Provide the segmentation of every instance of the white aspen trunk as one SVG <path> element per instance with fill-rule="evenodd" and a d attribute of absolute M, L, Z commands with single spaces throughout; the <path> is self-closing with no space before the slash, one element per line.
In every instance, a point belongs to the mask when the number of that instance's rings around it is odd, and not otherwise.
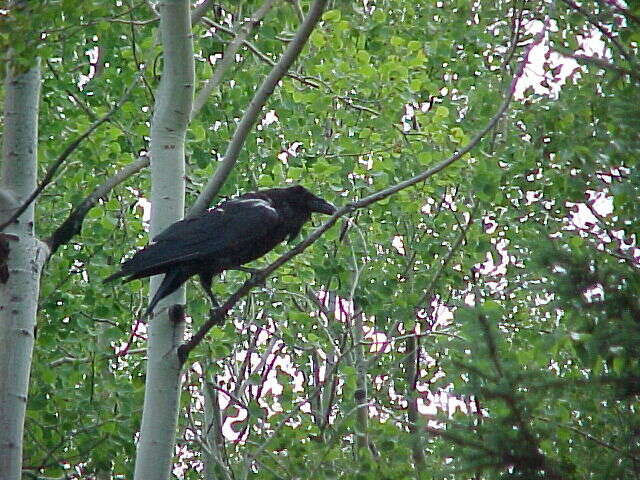
<path fill-rule="evenodd" d="M 160 29 L 163 47 L 163 70 L 162 79 L 157 93 L 151 129 L 151 169 L 152 179 L 151 202 L 151 237 L 155 236 L 170 224 L 182 218 L 184 211 L 184 150 L 185 134 L 192 105 L 194 84 L 194 66 L 189 4 L 188 0 L 163 0 L 158 4 L 160 9 Z M 162 480 L 170 477 L 174 447 L 181 386 L 181 368 L 176 352 L 184 337 L 184 321 L 174 322 L 168 316 L 166 306 L 185 302 L 184 287 L 160 302 L 156 310 L 157 314 L 150 321 L 148 339 L 148 355 L 144 406 L 134 476 L 136 480 Z M 161 278 L 155 277 L 151 279 L 150 298 L 159 286 Z"/>
<path fill-rule="evenodd" d="M 43 265 L 47 255 L 47 247 L 34 236 L 34 203 L 0 234 L 0 239 L 9 250 L 6 260 L 7 281 L 0 280 L 0 478 L 4 480 L 17 480 L 21 479 L 23 436 L 30 370 L 34 343 L 40 278 Z M 2 166 L 0 172 L 0 223 L 5 222 L 36 188 L 37 176 L 37 156 L 38 108 L 40 89 L 40 64 L 37 60 L 35 66 L 25 73 L 17 74 L 9 66 L 5 82 L 3 153 Z"/>

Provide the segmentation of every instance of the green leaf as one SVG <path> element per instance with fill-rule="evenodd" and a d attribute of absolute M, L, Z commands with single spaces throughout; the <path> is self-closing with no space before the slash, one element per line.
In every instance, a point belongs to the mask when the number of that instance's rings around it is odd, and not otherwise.
<path fill-rule="evenodd" d="M 329 10 L 325 12 L 322 16 L 322 19 L 326 21 L 336 21 L 340 20 L 341 16 L 341 14 L 340 10 L 335 9 L 333 10 Z"/>

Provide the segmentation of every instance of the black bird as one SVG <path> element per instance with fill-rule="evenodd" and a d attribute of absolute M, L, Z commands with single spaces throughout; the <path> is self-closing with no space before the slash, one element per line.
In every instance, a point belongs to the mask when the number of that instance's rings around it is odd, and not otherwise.
<path fill-rule="evenodd" d="M 190 277 L 197 274 L 206 293 L 215 305 L 218 305 L 211 291 L 212 277 L 228 269 L 239 269 L 243 265 L 264 255 L 286 239 L 293 240 L 314 212 L 331 215 L 337 210 L 332 204 L 313 194 L 301 185 L 285 188 L 274 188 L 245 194 L 237 198 L 226 201 L 201 215 L 181 220 L 171 225 L 153 239 L 152 243 L 135 253 L 133 257 L 122 264 L 120 271 L 106 278 L 105 283 L 121 277 L 127 277 L 124 282 L 159 274 L 166 275 L 150 303 L 146 313 L 150 313 L 161 299 L 174 292 Z"/>

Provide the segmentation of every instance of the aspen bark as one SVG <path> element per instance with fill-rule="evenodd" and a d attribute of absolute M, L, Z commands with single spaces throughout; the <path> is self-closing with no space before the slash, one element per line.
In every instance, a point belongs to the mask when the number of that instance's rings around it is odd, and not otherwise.
<path fill-rule="evenodd" d="M 185 0 L 164 0 L 158 4 L 160 9 L 160 30 L 163 48 L 163 73 L 156 99 L 151 129 L 151 237 L 155 236 L 170 224 L 182 218 L 184 211 L 184 152 L 185 136 L 193 101 L 194 79 L 193 47 L 189 7 L 190 3 Z M 142 421 L 137 453 L 134 479 L 139 480 L 158 480 L 169 479 L 174 449 L 181 383 L 181 365 L 177 356 L 177 348 L 184 339 L 184 315 L 182 309 L 166 308 L 176 304 L 185 304 L 184 287 L 161 301 L 149 323 L 147 369 Z M 162 277 L 156 276 L 151 279 L 150 298 L 158 287 Z"/>
<path fill-rule="evenodd" d="M 34 236 L 34 204 L 32 203 L 17 220 L 6 227 L 0 234 L 0 477 L 4 480 L 17 480 L 21 479 L 23 437 L 30 370 L 34 345 L 40 276 L 47 253 L 47 247 Z M 11 66 L 7 69 L 5 84 L 3 154 L 0 176 L 0 223 L 8 219 L 12 214 L 36 188 L 37 174 L 37 160 L 38 106 L 40 90 L 40 64 L 37 60 L 35 65 L 25 73 L 16 73 Z"/>

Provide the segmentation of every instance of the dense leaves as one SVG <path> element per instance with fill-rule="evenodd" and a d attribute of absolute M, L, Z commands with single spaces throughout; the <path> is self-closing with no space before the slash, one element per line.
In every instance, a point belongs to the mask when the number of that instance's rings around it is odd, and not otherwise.
<path fill-rule="evenodd" d="M 508 114 L 472 153 L 426 182 L 355 212 L 242 301 L 225 324 L 215 327 L 187 364 L 175 475 L 200 479 L 203 460 L 214 478 L 635 478 L 639 475 L 640 311 L 637 296 L 640 280 L 637 244 L 640 131 L 638 72 L 639 11 L 606 2 L 584 2 L 578 11 L 573 3 L 388 1 L 340 3 L 327 11 L 298 62 L 271 97 L 220 197 L 298 181 L 339 206 L 414 175 L 457 151 L 493 116 L 533 34 L 545 27 L 542 50 L 521 81 L 532 84 L 513 103 Z M 51 257 L 43 279 L 25 439 L 25 468 L 54 477 L 89 478 L 100 471 L 131 478 L 144 381 L 145 324 L 138 321 L 146 303 L 146 282 L 136 281 L 116 288 L 100 284 L 128 252 L 125 246 L 147 243 L 144 211 L 150 188 L 145 169 L 108 194 L 86 217 L 81 234 Z M 153 94 L 163 65 L 152 3 L 62 1 L 11 10 L 1 38 L 27 66 L 35 54 L 45 59 L 38 152 L 43 173 L 68 145 L 114 105 L 133 82 L 138 82 L 124 105 L 74 152 L 38 201 L 36 229 L 46 239 L 96 186 L 146 151 Z M 278 2 L 239 53 L 236 64 L 191 124 L 188 135 L 187 203 L 191 203 L 215 168 L 249 100 L 299 23 L 298 2 Z M 233 36 L 200 21 L 194 25 L 197 89 L 212 75 L 213 63 Z M 218 5 L 205 16 L 233 31 L 260 4 L 251 1 Z M 206 319 L 209 307 L 198 288 L 189 288 L 187 310 L 194 329 Z M 213 287 L 215 295 L 224 299 L 247 277 L 245 272 L 228 272 Z M 547 52 L 590 55 L 588 37 L 608 67 Z M 256 265 L 275 259 L 289 247 L 283 244 Z M 213 398 L 215 415 L 205 415 L 204 404 Z"/>

